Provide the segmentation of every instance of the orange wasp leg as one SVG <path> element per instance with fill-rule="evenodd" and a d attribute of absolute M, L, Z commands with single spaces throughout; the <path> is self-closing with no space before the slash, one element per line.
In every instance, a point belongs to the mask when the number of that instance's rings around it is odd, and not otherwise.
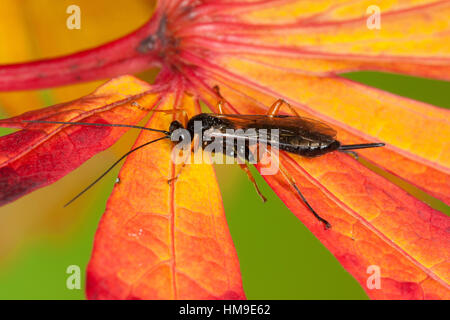
<path fill-rule="evenodd" d="M 300 116 L 296 111 L 288 102 L 283 99 L 277 99 L 279 100 L 275 101 L 269 109 L 267 113 L 268 116 L 273 117 L 278 114 L 281 107 L 284 104 L 289 108 L 292 113 L 296 116 L 301 117 Z M 357 161 L 359 159 L 359 155 L 355 151 L 341 150 L 340 152 L 352 155 Z"/>
<path fill-rule="evenodd" d="M 188 115 L 186 110 L 184 109 L 174 109 L 170 110 L 152 110 L 150 111 L 157 112 L 161 112 L 167 114 L 173 114 L 182 113 L 183 115 L 182 124 L 184 128 L 187 126 L 188 120 Z M 187 160 L 191 153 L 195 150 L 196 146 L 195 139 L 192 139 L 191 144 L 191 149 L 190 147 L 191 152 L 186 154 L 186 157 L 183 162 L 180 169 L 176 175 L 172 178 L 168 180 L 168 184 L 170 184 L 178 179 L 178 178 L 186 165 Z"/>
<path fill-rule="evenodd" d="M 140 106 L 138 102 L 135 101 L 131 103 L 132 105 L 137 107 L 142 110 L 145 110 L 151 112 L 161 112 L 167 114 L 173 114 L 182 113 L 183 115 L 183 119 L 182 119 L 184 128 L 187 124 L 188 120 L 188 115 L 186 110 L 185 109 L 181 109 L 163 110 L 155 110 L 143 108 L 144 107 Z"/>
<path fill-rule="evenodd" d="M 155 111 L 154 110 L 147 108 L 144 107 L 140 105 L 137 101 L 133 101 L 131 104 L 131 106 L 138 108 L 139 110 L 151 112 L 151 111 Z"/>
<path fill-rule="evenodd" d="M 148 111 L 157 112 L 161 112 L 167 114 L 173 114 L 182 113 L 183 115 L 182 124 L 184 128 L 185 128 L 188 122 L 188 115 L 186 110 L 182 109 L 174 109 L 170 110 L 150 110 Z M 184 160 L 178 173 L 172 178 L 168 180 L 168 184 L 170 184 L 178 179 L 178 178 L 185 166 L 189 156 L 195 150 L 197 150 L 193 148 L 196 148 L 195 139 L 192 139 L 191 144 L 191 149 L 190 147 L 191 152 L 186 154 L 186 158 Z M 134 106 L 138 106 L 136 107 L 142 108 L 136 101 L 131 104 Z M 198 140 L 197 138 L 197 142 L 198 144 Z"/>
<path fill-rule="evenodd" d="M 186 126 L 188 122 L 188 115 L 186 110 L 182 109 L 175 109 L 171 110 L 151 110 L 154 112 L 161 112 L 167 114 L 173 114 L 182 113 L 183 115 L 182 121 L 183 127 L 187 127 Z"/>
<path fill-rule="evenodd" d="M 266 197 L 262 194 L 246 162 L 243 164 L 239 164 L 240 168 L 247 174 L 248 178 L 252 183 L 255 187 L 256 191 L 261 198 L 263 202 L 267 201 Z M 217 101 L 217 106 L 219 114 L 224 114 L 224 110 L 223 107 L 224 101 L 222 96 L 218 85 L 217 85 L 213 87 L 213 89 L 219 97 L 220 98 L 218 102 Z"/>
<path fill-rule="evenodd" d="M 224 110 L 223 103 L 224 105 L 224 100 L 220 92 L 219 86 L 217 85 L 216 84 L 213 88 L 213 89 L 219 97 L 220 98 L 217 103 L 218 113 L 220 114 L 224 114 Z"/>
<path fill-rule="evenodd" d="M 248 166 L 247 163 L 242 163 L 244 164 L 239 163 L 240 168 L 247 174 L 248 178 L 252 183 L 254 186 L 256 190 L 256 191 L 264 203 L 265 202 L 268 201 L 267 200 L 265 196 L 263 195 L 258 186 L 255 179 Z"/>
<path fill-rule="evenodd" d="M 280 108 L 284 105 L 286 105 L 290 110 L 293 114 L 294 112 L 295 116 L 298 116 L 299 118 L 299 114 L 297 112 L 286 100 L 282 99 L 278 99 L 272 104 L 267 113 L 268 116 L 273 117 L 279 113 Z"/>
<path fill-rule="evenodd" d="M 251 172 L 247 164 L 246 163 L 244 164 L 239 164 L 240 168 L 245 171 L 249 179 L 255 187 L 256 191 L 261 198 L 263 202 L 265 202 L 267 201 L 266 197 L 262 194 Z"/>
<path fill-rule="evenodd" d="M 194 151 L 195 153 L 197 149 L 198 151 L 198 146 L 199 140 L 197 135 L 195 135 L 193 139 L 191 141 L 190 152 L 186 154 L 185 158 L 177 174 L 172 178 L 168 180 L 168 184 L 170 184 L 178 179 L 178 178 L 185 167 L 188 159 Z"/>

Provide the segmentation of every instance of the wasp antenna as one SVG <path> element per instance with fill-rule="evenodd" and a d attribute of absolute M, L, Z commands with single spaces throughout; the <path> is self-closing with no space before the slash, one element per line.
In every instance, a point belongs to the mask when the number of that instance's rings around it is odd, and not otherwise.
<path fill-rule="evenodd" d="M 19 122 L 30 123 L 55 124 L 68 124 L 72 125 L 93 126 L 114 127 L 123 127 L 139 129 L 163 133 L 167 135 L 171 134 L 168 131 L 150 128 L 140 126 L 123 124 L 113 124 L 99 123 L 77 122 L 56 121 L 34 120 L 22 120 Z"/>
<path fill-rule="evenodd" d="M 385 146 L 385 143 L 370 143 L 366 144 L 362 144 L 346 145 L 342 145 L 337 149 L 340 150 L 350 150 L 361 149 L 370 148 L 381 147 Z"/>
<path fill-rule="evenodd" d="M 115 162 L 101 175 L 84 189 L 68 202 L 63 206 L 66 207 L 72 203 L 92 187 L 98 182 L 107 174 L 119 163 L 125 158 L 132 153 L 148 145 L 161 140 L 170 138 L 170 136 L 166 136 L 159 138 L 143 144 L 129 151 L 122 156 Z"/>

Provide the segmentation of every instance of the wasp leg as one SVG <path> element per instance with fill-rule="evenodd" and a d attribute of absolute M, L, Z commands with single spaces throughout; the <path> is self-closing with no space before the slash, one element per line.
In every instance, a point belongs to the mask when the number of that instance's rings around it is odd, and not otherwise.
<path fill-rule="evenodd" d="M 141 106 L 137 101 L 133 101 L 131 104 L 131 106 L 133 106 L 139 109 L 140 110 L 146 111 L 150 112 L 154 110 L 147 108 Z"/>
<path fill-rule="evenodd" d="M 292 185 L 300 197 L 301 199 L 307 207 L 320 222 L 324 224 L 325 228 L 326 229 L 327 229 L 331 228 L 331 224 L 317 213 L 308 202 L 299 189 L 294 179 L 287 171 L 278 160 L 278 163 L 279 169 L 283 176 L 290 185 Z M 270 154 L 271 150 L 266 149 Z"/>
<path fill-rule="evenodd" d="M 238 163 L 241 169 L 244 170 L 248 177 L 248 178 L 252 183 L 263 202 L 267 201 L 266 197 L 262 194 L 249 168 L 247 163 L 251 163 L 255 160 L 254 155 L 247 145 L 243 150 L 238 150 L 237 141 L 235 141 L 232 145 L 227 143 L 227 147 L 231 147 L 230 148 L 231 153 L 227 152 L 226 155 L 233 157 L 238 160 Z M 240 159 L 243 162 L 239 162 Z"/>
<path fill-rule="evenodd" d="M 276 116 L 279 112 L 280 108 L 285 104 L 295 116 L 299 116 L 299 114 L 297 112 L 286 100 L 282 99 L 277 99 L 279 100 L 275 101 L 269 109 L 267 113 L 268 116 L 272 117 Z"/>
<path fill-rule="evenodd" d="M 255 187 L 256 191 L 261 198 L 263 202 L 265 202 L 267 201 L 266 197 L 262 194 L 251 172 L 247 164 L 246 163 L 244 164 L 239 164 L 240 168 L 245 171 L 249 179 Z"/>
<path fill-rule="evenodd" d="M 213 89 L 216 93 L 219 98 L 220 98 L 217 103 L 217 107 L 219 114 L 224 114 L 224 107 L 223 109 L 224 101 L 222 94 L 221 96 L 220 90 L 218 85 L 215 85 L 213 88 Z"/>
<path fill-rule="evenodd" d="M 307 207 L 319 221 L 323 223 L 326 229 L 327 229 L 331 228 L 331 224 L 326 220 L 319 215 L 312 207 L 300 191 L 295 181 L 292 176 L 289 175 L 289 174 L 284 167 L 280 164 L 279 163 L 279 168 L 281 172 L 285 178 L 294 188 L 297 192 L 304 203 Z"/>
<path fill-rule="evenodd" d="M 182 113 L 183 115 L 182 123 L 184 128 L 185 127 L 186 127 L 189 118 L 188 117 L 187 111 L 184 109 L 175 109 L 171 110 L 151 110 L 154 112 L 162 112 L 168 114 L 173 114 Z"/>
<path fill-rule="evenodd" d="M 196 136 L 195 135 L 191 142 L 190 151 L 189 153 L 186 153 L 185 158 L 182 163 L 180 169 L 176 175 L 173 177 L 174 178 L 168 179 L 168 184 L 172 184 L 171 183 L 176 181 L 185 167 L 189 157 L 191 156 L 192 152 L 196 152 L 194 151 L 198 149 L 199 138 Z"/>
<path fill-rule="evenodd" d="M 142 110 L 153 112 L 162 112 L 166 114 L 173 114 L 182 113 L 183 115 L 183 124 L 184 128 L 187 124 L 188 120 L 188 115 L 186 110 L 185 109 L 181 109 L 163 110 L 158 110 L 148 109 L 143 107 L 136 101 L 135 101 L 131 103 L 131 105 L 137 107 Z"/>

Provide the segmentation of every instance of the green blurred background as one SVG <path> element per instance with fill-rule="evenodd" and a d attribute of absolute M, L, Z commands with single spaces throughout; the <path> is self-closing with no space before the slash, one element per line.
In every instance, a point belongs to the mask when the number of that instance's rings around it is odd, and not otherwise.
<path fill-rule="evenodd" d="M 67 269 L 68 265 L 79 265 L 83 273 L 82 283 L 84 284 L 84 271 L 90 256 L 94 234 L 117 175 L 119 168 L 100 182 L 93 191 L 66 209 L 61 209 L 64 203 L 96 177 L 125 150 L 129 149 L 138 132 L 129 132 L 110 150 L 97 155 L 71 174 L 50 186 L 39 190 L 13 203 L 0 208 L 0 299 L 84 299 L 84 290 L 70 290 L 66 289 Z M 245 174 L 236 166 L 217 165 L 216 169 L 223 197 L 226 215 L 239 258 L 245 292 L 249 299 L 368 299 L 359 285 L 324 247 L 282 203 L 259 175 L 253 170 L 268 202 L 263 204 Z M 440 81 L 371 72 L 345 74 L 345 77 L 391 92 L 446 108 L 450 108 L 450 83 Z M 138 26 L 147 18 L 143 15 L 131 25 L 123 16 L 135 14 L 132 7 L 129 12 L 123 8 L 119 19 L 114 22 L 123 35 Z M 36 92 L 41 101 L 41 105 L 27 105 L 28 110 L 64 101 L 53 89 Z M 449 207 L 434 199 L 406 186 L 409 191 L 449 215 Z M 35 56 L 48 56 L 70 52 L 79 47 L 68 45 L 60 49 L 34 50 Z M 113 9 L 108 9 L 105 1 L 106 14 L 95 20 L 95 27 L 99 33 L 108 28 L 108 13 L 118 16 Z M 0 93 L 0 106 L 3 110 L 2 118 L 10 115 L 12 109 L 7 107 L 3 100 L 8 98 L 8 93 Z M 91 92 L 91 87 L 77 88 L 76 94 Z M 0 63 L 15 62 L 14 57 L 3 57 Z M 58 5 L 64 8 L 71 3 L 61 0 Z M 141 74 L 144 79 L 152 78 L 153 74 Z M 113 38 L 105 36 L 104 41 L 96 40 L 99 44 Z M 46 28 L 50 31 L 53 27 L 51 21 Z M 36 1 L 24 1 L 36 6 Z M 0 134 L 7 134 L 7 130 L 1 130 Z M 50 2 L 42 0 L 40 4 Z"/>

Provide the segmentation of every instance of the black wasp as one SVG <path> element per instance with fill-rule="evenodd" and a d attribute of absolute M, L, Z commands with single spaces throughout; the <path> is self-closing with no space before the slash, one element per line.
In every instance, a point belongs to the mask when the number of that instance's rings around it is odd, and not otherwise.
<path fill-rule="evenodd" d="M 224 100 L 220 94 L 218 86 L 213 87 L 220 99 L 217 106 L 220 113 L 204 113 L 198 114 L 188 119 L 186 111 L 181 109 L 167 110 L 154 110 L 154 112 L 176 113 L 183 112 L 185 117 L 182 122 L 175 120 L 171 122 L 168 131 L 131 125 L 117 124 L 99 124 L 93 123 L 31 120 L 22 122 L 37 123 L 65 124 L 94 126 L 110 126 L 135 128 L 163 133 L 163 137 L 150 141 L 129 151 L 113 164 L 110 168 L 69 202 L 66 206 L 83 194 L 104 176 L 116 165 L 130 154 L 152 143 L 165 139 L 177 140 L 184 139 L 188 136 L 192 137 L 190 142 L 194 150 L 195 135 L 205 135 L 213 133 L 214 137 L 225 136 L 223 154 L 251 162 L 255 160 L 255 156 L 250 149 L 252 145 L 258 144 L 263 140 L 266 145 L 273 147 L 276 142 L 276 147 L 283 151 L 306 157 L 317 157 L 333 151 L 349 152 L 355 154 L 351 150 L 368 148 L 381 147 L 385 145 L 384 143 L 374 143 L 347 145 L 342 145 L 336 138 L 336 131 L 327 125 L 319 121 L 299 116 L 295 110 L 283 99 L 277 100 L 269 109 L 266 115 L 256 115 L 224 114 L 223 109 Z M 300 191 L 295 181 L 281 165 L 279 169 L 285 178 L 296 191 L 306 206 L 321 223 L 327 228 L 331 227 L 330 223 L 321 217 L 310 205 Z M 262 199 L 266 200 L 260 191 L 245 161 L 240 166 L 247 174 Z M 260 129 L 264 129 L 268 132 L 273 129 L 279 130 L 276 139 L 267 133 L 264 137 L 259 135 Z M 282 105 L 286 105 L 295 115 L 277 115 Z M 211 143 L 210 139 L 201 142 L 200 146 L 204 149 Z M 190 135 L 180 135 L 178 129 L 186 130 Z M 251 135 L 240 133 L 250 129 L 254 130 Z M 247 144 L 237 144 L 239 139 L 247 140 Z M 230 146 L 230 130 L 235 133 L 231 135 L 232 141 Z M 200 132 L 194 123 L 200 124 Z"/>

